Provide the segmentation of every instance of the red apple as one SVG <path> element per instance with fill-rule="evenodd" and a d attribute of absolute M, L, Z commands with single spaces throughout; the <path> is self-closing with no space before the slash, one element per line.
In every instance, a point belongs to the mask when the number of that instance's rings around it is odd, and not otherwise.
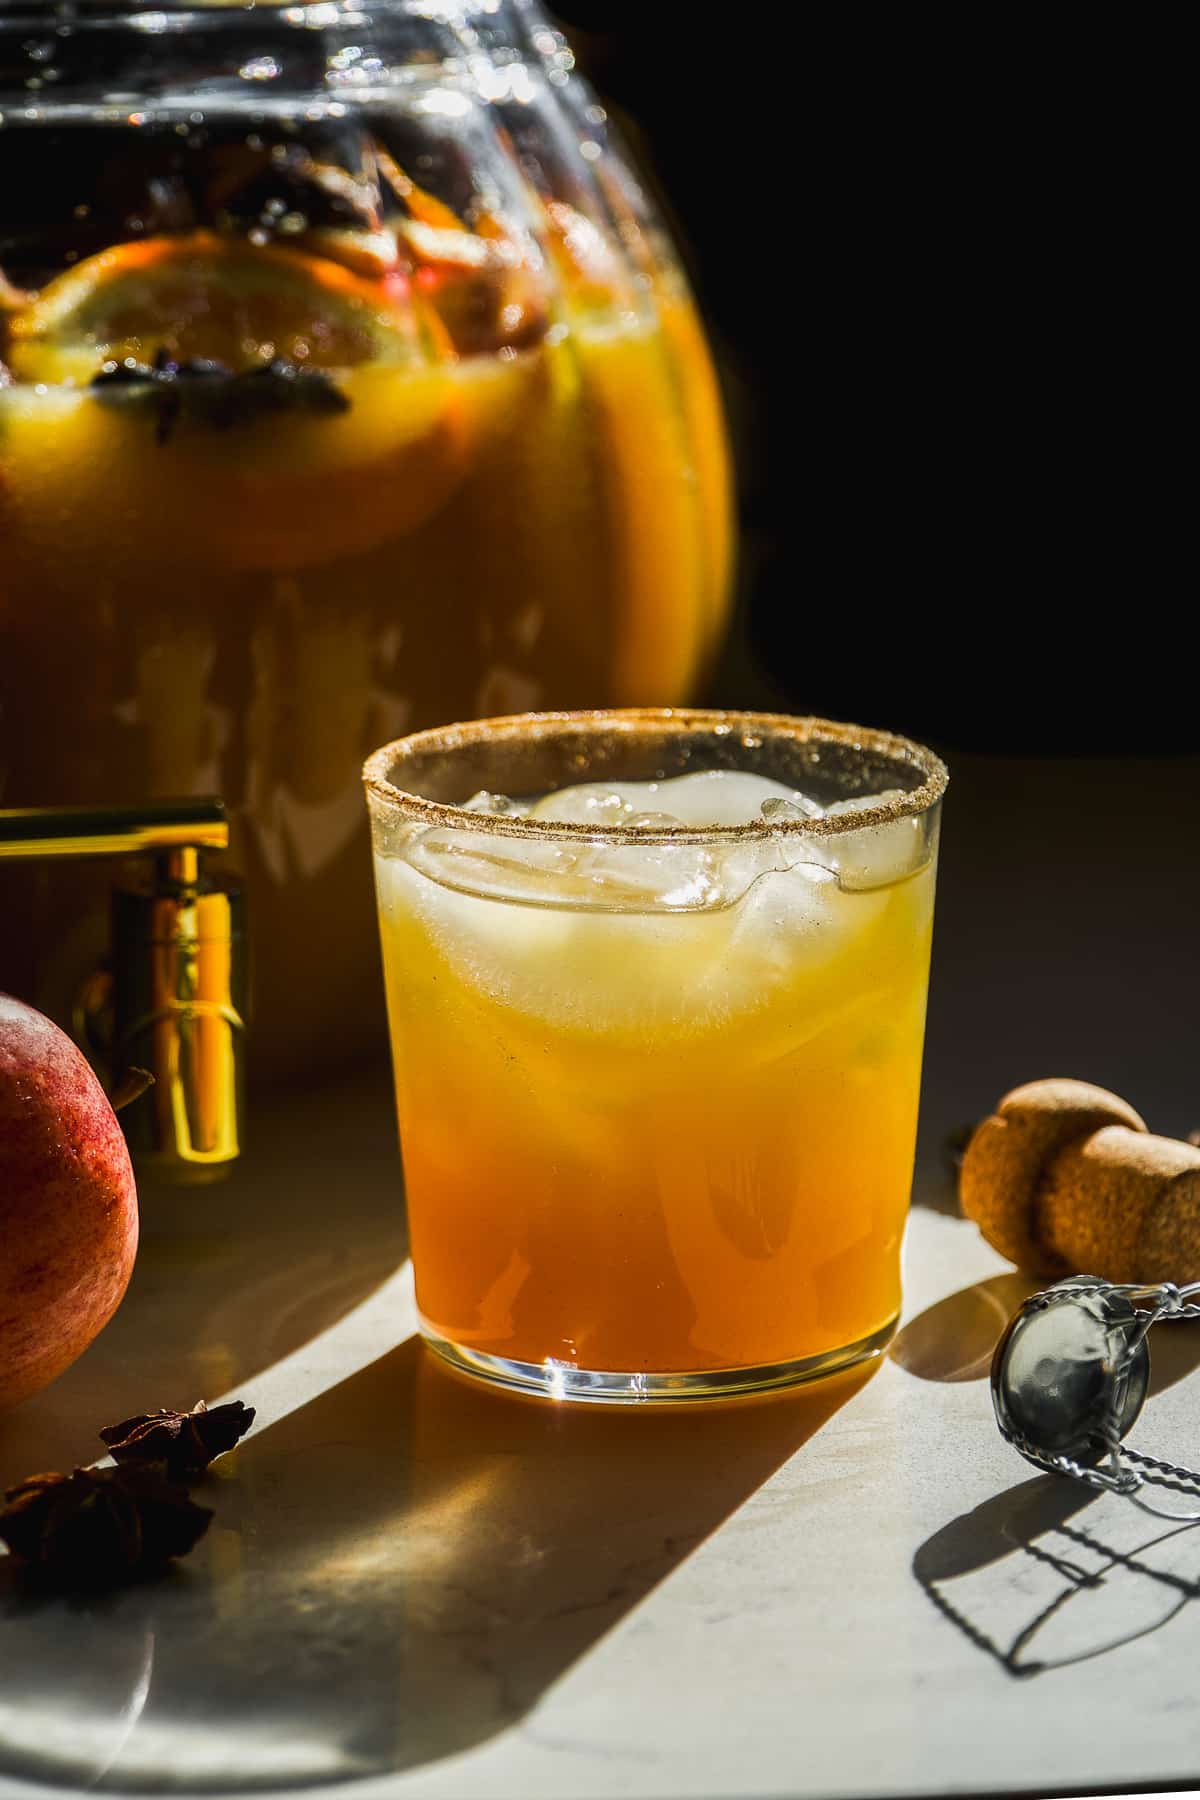
<path fill-rule="evenodd" d="M 111 1105 L 83 1054 L 59 1028 L 33 1008 L 0 993 L 0 1408 L 43 1389 L 84 1351 L 115 1312 L 128 1284 L 137 1248 L 138 1226 L 135 1182 L 126 1144 Z"/>

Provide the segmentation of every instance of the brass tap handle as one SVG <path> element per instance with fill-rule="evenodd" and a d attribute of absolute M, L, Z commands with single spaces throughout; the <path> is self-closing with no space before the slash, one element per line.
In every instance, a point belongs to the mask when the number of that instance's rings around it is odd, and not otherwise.
<path fill-rule="evenodd" d="M 62 807 L 0 809 L 0 860 L 137 854 L 148 851 L 194 848 L 227 849 L 230 833 L 223 802 L 217 797 L 207 796 L 125 806 L 84 808 Z"/>
<path fill-rule="evenodd" d="M 100 808 L 37 808 L 0 810 L 0 860 L 105 856 L 144 856 L 140 878 L 114 887 L 111 934 L 112 985 L 106 992 L 94 977 L 76 1012 L 88 1021 L 92 1050 L 104 1039 L 114 1089 L 131 1067 L 147 1068 L 155 1084 L 122 1111 L 121 1121 L 139 1166 L 177 1181 L 205 1181 L 224 1173 L 240 1151 L 246 1000 L 246 951 L 241 894 L 232 882 L 205 869 L 203 851 L 228 847 L 229 827 L 220 798 L 204 797 Z M 95 1030 L 97 1005 L 107 1013 L 104 1031 Z"/>

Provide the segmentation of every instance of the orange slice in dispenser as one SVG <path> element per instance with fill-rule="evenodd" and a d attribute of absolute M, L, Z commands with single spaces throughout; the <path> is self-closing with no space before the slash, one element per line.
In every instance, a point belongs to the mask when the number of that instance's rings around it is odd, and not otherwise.
<path fill-rule="evenodd" d="M 45 421 L 44 453 L 71 476 L 76 512 L 90 486 L 98 516 L 111 518 L 114 489 L 127 497 L 126 522 L 147 543 L 166 534 L 182 552 L 234 569 L 293 570 L 367 549 L 412 529 L 441 505 L 463 475 L 468 457 L 467 429 L 447 333 L 399 271 L 372 280 L 324 257 L 200 232 L 109 249 L 60 277 L 7 323 L 12 373 L 48 402 L 18 409 L 23 436 Z"/>
<path fill-rule="evenodd" d="M 84 261 L 51 282 L 32 303 L 9 320 L 10 362 L 19 380 L 50 383 L 88 383 L 107 359 L 149 361 L 158 350 L 176 359 L 208 359 L 238 371 L 278 357 L 329 370 L 371 361 L 405 362 L 419 352 L 418 321 L 397 283 L 371 281 L 332 261 L 204 231 L 115 246 Z"/>
<path fill-rule="evenodd" d="M 490 355 L 501 349 L 525 350 L 539 346 L 550 324 L 546 286 L 541 272 L 520 259 L 509 242 L 497 242 L 467 231 L 438 231 L 415 220 L 406 220 L 399 230 L 415 265 L 414 285 L 447 331 L 456 352 L 466 357 Z"/>

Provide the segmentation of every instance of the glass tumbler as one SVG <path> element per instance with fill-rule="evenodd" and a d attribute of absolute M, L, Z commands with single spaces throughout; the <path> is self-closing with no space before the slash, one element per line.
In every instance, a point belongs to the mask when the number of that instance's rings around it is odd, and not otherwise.
<path fill-rule="evenodd" d="M 452 1364 L 507 1385 L 567 1398 L 673 1400 L 747 1392 L 808 1380 L 880 1353 L 900 1311 L 900 1256 L 914 1154 L 943 766 L 930 751 L 893 735 L 811 719 L 676 709 L 528 715 L 424 731 L 380 748 L 365 765 L 418 1307 L 427 1341 Z"/>

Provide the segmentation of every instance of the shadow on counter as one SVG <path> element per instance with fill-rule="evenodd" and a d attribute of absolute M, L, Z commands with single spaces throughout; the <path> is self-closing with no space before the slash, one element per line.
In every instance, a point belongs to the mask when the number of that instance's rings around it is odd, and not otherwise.
<path fill-rule="evenodd" d="M 1171 1622 L 1200 1592 L 1195 1521 L 1159 1522 L 1155 1527 L 1123 1498 L 1100 1497 L 1079 1482 L 1041 1475 L 1021 1483 L 948 1523 L 924 1542 L 913 1559 L 913 1576 L 943 1617 L 1012 1677 L 1028 1678 L 1099 1657 L 1153 1633 Z M 1086 1524 L 1071 1523 L 1088 1508 Z"/>
<path fill-rule="evenodd" d="M 910 1374 L 929 1382 L 959 1382 L 987 1379 L 997 1342 L 1012 1316 L 1029 1296 L 1049 1283 L 1014 1271 L 984 1279 L 946 1296 L 912 1319 L 897 1333 L 887 1355 Z M 1155 1333 L 1152 1343 L 1150 1397 L 1200 1368 L 1200 1324 L 1175 1321 Z"/>
<path fill-rule="evenodd" d="M 1156 1524 L 1124 1497 L 1101 1496 L 1081 1483 L 1063 1477 L 1037 1476 L 1003 1492 L 941 1527 L 921 1544 L 912 1562 L 913 1576 L 943 1617 L 1011 1676 L 1025 1678 L 1095 1658 L 1162 1628 L 1200 1594 L 1200 1549 L 1188 1500 L 1177 1501 L 1178 1519 L 1161 1514 Z M 905 1325 L 891 1345 L 890 1358 L 920 1380 L 951 1383 L 987 1380 L 996 1343 L 1017 1307 L 1041 1284 L 1015 1271 L 982 1280 L 943 1298 Z M 1153 1338 L 1150 1395 L 1161 1392 L 1200 1367 L 1200 1327 L 1174 1323 Z"/>
<path fill-rule="evenodd" d="M 862 1371 L 787 1396 L 667 1411 L 558 1406 L 488 1390 L 449 1373 L 413 1338 L 239 1447 L 226 1473 L 197 1491 L 217 1509 L 209 1535 L 189 1562 L 155 1584 L 88 1601 L 26 1599 L 0 1572 L 0 1655 L 8 1672 L 0 1705 L 0 1773 L 46 1782 L 114 1785 L 124 1791 L 220 1791 L 308 1786 L 394 1772 L 467 1750 L 526 1716 L 544 1691 L 633 1608 L 864 1384 Z"/>
<path fill-rule="evenodd" d="M 230 1392 L 320 1336 L 383 1284 L 408 1256 L 402 1183 L 387 1070 L 376 1068 L 320 1089 L 319 1106 L 293 1088 L 262 1102 L 253 1112 L 248 1149 L 225 1181 L 198 1187 L 156 1185 L 139 1176 L 140 1243 L 134 1275 L 120 1310 L 86 1353 L 45 1391 L 0 1417 L 0 1489 L 36 1470 L 68 1468 L 101 1456 L 100 1426 L 158 1407 L 187 1408 Z"/>

